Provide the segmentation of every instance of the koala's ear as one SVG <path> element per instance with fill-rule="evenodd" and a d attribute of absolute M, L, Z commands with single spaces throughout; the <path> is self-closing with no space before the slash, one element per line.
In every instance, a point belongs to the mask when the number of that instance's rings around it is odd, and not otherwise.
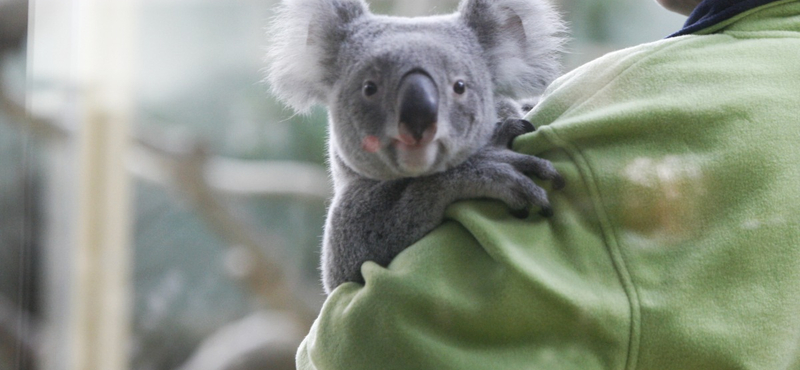
<path fill-rule="evenodd" d="M 467 26 L 474 31 L 484 51 L 484 56 L 488 62 L 498 94 L 517 97 L 539 94 L 560 72 L 559 54 L 565 41 L 564 36 L 566 29 L 558 13 L 546 0 L 463 0 L 459 7 L 460 16 Z"/>
<path fill-rule="evenodd" d="M 335 66 L 340 46 L 347 36 L 347 27 L 353 20 L 370 13 L 364 0 L 283 0 L 279 6 L 276 14 L 267 31 L 271 42 L 267 55 L 267 78 L 273 92 L 279 99 L 300 112 L 306 112 L 312 105 L 324 103 L 326 95 L 335 80 Z"/>

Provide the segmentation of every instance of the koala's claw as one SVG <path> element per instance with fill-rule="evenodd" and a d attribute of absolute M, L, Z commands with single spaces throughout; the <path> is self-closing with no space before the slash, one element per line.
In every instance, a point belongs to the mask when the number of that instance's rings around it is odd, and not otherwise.
<path fill-rule="evenodd" d="M 528 209 L 526 208 L 522 208 L 524 209 L 511 209 L 510 214 L 514 217 L 520 219 L 524 219 L 528 218 L 530 213 Z"/>
<path fill-rule="evenodd" d="M 542 207 L 542 208 L 539 213 L 540 216 L 548 218 L 553 216 L 554 213 L 551 207 L 547 206 L 549 207 Z"/>
<path fill-rule="evenodd" d="M 534 125 L 530 122 L 526 120 L 509 118 L 497 123 L 493 137 L 493 142 L 495 145 L 504 147 L 510 149 L 515 138 L 520 135 L 535 131 Z"/>
<path fill-rule="evenodd" d="M 536 130 L 535 126 L 529 121 L 524 119 L 521 119 L 517 121 L 519 121 L 522 123 L 525 129 L 525 133 L 532 132 Z"/>
<path fill-rule="evenodd" d="M 555 190 L 559 190 L 563 189 L 566 185 L 566 181 L 565 180 L 560 174 L 556 173 L 556 174 L 551 180 L 553 189 Z"/>

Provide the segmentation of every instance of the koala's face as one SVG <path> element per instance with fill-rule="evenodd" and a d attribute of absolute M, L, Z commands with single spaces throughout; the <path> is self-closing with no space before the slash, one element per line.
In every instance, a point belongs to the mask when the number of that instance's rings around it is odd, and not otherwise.
<path fill-rule="evenodd" d="M 351 24 L 352 32 L 343 43 L 335 64 L 339 71 L 329 93 L 328 103 L 331 122 L 331 151 L 344 163 L 362 176 L 382 180 L 419 176 L 434 173 L 460 163 L 488 140 L 496 119 L 493 97 L 492 77 L 484 60 L 477 38 L 453 17 L 434 17 L 422 23 L 396 18 L 376 17 Z"/>
<path fill-rule="evenodd" d="M 331 160 L 335 170 L 342 163 L 362 176 L 379 180 L 385 180 L 425 175 L 444 170 L 461 162 L 487 142 L 496 122 L 495 97 L 514 98 L 539 94 L 558 73 L 558 51 L 562 42 L 563 25 L 548 0 L 461 0 L 458 11 L 450 15 L 414 18 L 398 18 L 371 14 L 365 0 L 282 0 L 269 31 L 274 40 L 269 52 L 269 82 L 277 97 L 299 111 L 307 111 L 312 105 L 321 104 L 329 107 Z"/>

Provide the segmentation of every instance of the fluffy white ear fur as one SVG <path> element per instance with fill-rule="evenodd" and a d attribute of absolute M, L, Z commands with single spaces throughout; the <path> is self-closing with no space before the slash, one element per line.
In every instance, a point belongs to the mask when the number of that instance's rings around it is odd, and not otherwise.
<path fill-rule="evenodd" d="M 368 13 L 367 4 L 362 0 L 284 0 L 278 8 L 276 15 L 267 31 L 271 38 L 272 42 L 267 53 L 267 79 L 274 94 L 281 100 L 299 112 L 307 112 L 313 105 L 324 103 L 331 84 L 330 69 L 336 58 L 339 43 L 345 38 L 345 26 L 354 19 Z"/>
<path fill-rule="evenodd" d="M 459 14 L 469 27 L 474 30 L 483 48 L 499 94 L 514 97 L 522 97 L 539 94 L 560 72 L 559 54 L 562 50 L 566 28 L 559 15 L 547 0 L 463 0 L 459 7 Z"/>

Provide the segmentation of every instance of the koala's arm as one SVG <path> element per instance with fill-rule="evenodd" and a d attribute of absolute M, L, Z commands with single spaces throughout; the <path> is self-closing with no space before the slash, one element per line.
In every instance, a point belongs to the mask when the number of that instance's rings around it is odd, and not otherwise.
<path fill-rule="evenodd" d="M 386 267 L 395 256 L 429 232 L 442 222 L 447 205 L 459 200 L 481 198 L 497 199 L 507 204 L 515 215 L 525 217 L 530 206 L 540 207 L 544 216 L 551 212 L 546 192 L 532 181 L 526 174 L 553 181 L 553 188 L 563 187 L 563 181 L 550 162 L 540 158 L 514 152 L 509 149 L 511 141 L 519 134 L 533 130 L 533 126 L 523 120 L 507 120 L 498 126 L 491 142 L 461 164 L 434 175 L 390 181 L 377 181 L 361 178 L 353 180 L 338 194 L 329 212 L 324 238 L 322 263 L 323 283 L 327 293 L 346 281 L 363 282 L 359 267 L 366 261 L 373 261 Z"/>

